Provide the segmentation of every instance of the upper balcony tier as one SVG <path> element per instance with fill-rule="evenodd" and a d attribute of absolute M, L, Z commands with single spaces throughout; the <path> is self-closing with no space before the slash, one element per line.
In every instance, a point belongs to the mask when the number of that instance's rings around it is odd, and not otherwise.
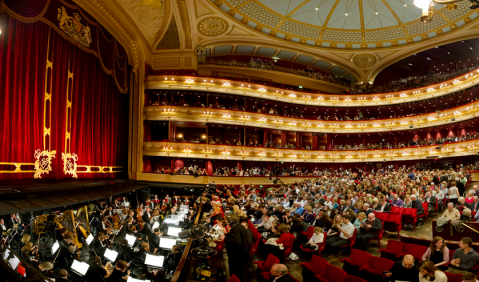
<path fill-rule="evenodd" d="M 146 79 L 146 89 L 172 89 L 193 90 L 235 94 L 244 96 L 267 99 L 303 105 L 341 107 L 359 107 L 388 105 L 419 101 L 432 98 L 439 97 L 475 86 L 477 78 L 479 84 L 479 68 L 457 77 L 440 83 L 403 91 L 378 94 L 351 95 L 341 94 L 320 94 L 305 92 L 301 92 L 273 87 L 241 81 L 208 77 L 182 76 L 161 75 L 149 76 Z M 296 75 L 284 73 L 284 75 L 290 75 L 297 78 Z"/>
<path fill-rule="evenodd" d="M 162 120 L 183 121 L 206 122 L 221 123 L 235 125 L 243 125 L 260 127 L 283 130 L 290 130 L 306 132 L 335 133 L 389 132 L 394 131 L 409 130 L 413 128 L 425 128 L 448 124 L 473 119 L 479 115 L 479 101 L 475 101 L 468 104 L 453 108 L 437 112 L 411 116 L 394 118 L 367 120 L 349 120 L 345 121 L 327 120 L 328 121 L 310 119 L 292 118 L 266 114 L 232 110 L 217 109 L 196 107 L 172 106 L 145 106 L 145 120 Z"/>
<path fill-rule="evenodd" d="M 243 146 L 221 145 L 214 145 L 206 143 L 198 143 L 176 142 L 152 141 L 144 142 L 144 156 L 176 157 L 218 159 L 260 161 L 291 162 L 325 163 L 342 162 L 366 162 L 389 161 L 417 160 L 427 158 L 440 158 L 464 156 L 476 154 L 478 147 L 478 138 L 465 141 L 445 144 L 441 146 L 436 145 L 391 149 L 369 150 L 355 150 L 351 151 L 345 150 L 338 151 L 334 150 L 332 151 L 272 148 Z"/>

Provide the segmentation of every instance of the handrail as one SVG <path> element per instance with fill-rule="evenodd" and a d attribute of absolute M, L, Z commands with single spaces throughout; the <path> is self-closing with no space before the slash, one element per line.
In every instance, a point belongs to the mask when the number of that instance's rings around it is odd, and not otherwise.
<path fill-rule="evenodd" d="M 193 238 L 189 238 L 188 242 L 181 258 L 177 268 L 172 277 L 171 282 L 178 282 L 183 271 L 186 263 L 186 261 L 190 252 L 191 247 L 193 242 Z M 201 205 L 198 210 L 198 213 L 196 218 L 194 224 L 197 224 L 201 213 Z"/>

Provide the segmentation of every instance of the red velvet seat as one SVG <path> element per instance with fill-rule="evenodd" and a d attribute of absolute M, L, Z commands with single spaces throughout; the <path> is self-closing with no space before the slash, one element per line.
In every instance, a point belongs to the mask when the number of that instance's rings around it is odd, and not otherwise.
<path fill-rule="evenodd" d="M 337 267 L 332 265 L 328 265 L 325 270 L 324 275 L 324 276 L 320 274 L 316 274 L 314 277 L 318 280 L 322 282 L 344 282 L 345 279 L 348 275 L 345 271 Z"/>
<path fill-rule="evenodd" d="M 447 281 L 450 282 L 462 282 L 462 274 L 454 274 L 447 272 L 443 272 L 445 273 L 447 277 Z"/>
<path fill-rule="evenodd" d="M 414 229 L 415 230 L 416 230 L 417 216 L 417 209 L 411 208 L 403 208 L 402 211 L 402 219 L 403 224 L 412 224 Z"/>
<path fill-rule="evenodd" d="M 423 246 L 414 244 L 405 244 L 404 251 L 404 252 L 397 255 L 396 254 L 396 258 L 401 258 L 408 254 L 413 256 L 414 257 L 416 262 L 419 263 L 422 259 L 422 255 L 426 252 L 428 247 Z"/>
<path fill-rule="evenodd" d="M 395 262 L 384 258 L 372 256 L 373 257 L 370 257 L 368 265 L 360 268 L 360 270 L 370 274 L 365 276 L 371 276 L 372 279 L 366 279 L 369 281 L 378 281 L 378 280 L 383 278 L 384 274 L 383 271 L 388 271 L 393 265 L 394 263 Z"/>
<path fill-rule="evenodd" d="M 382 226 L 380 230 L 376 232 L 378 235 L 378 237 L 373 239 L 368 240 L 368 244 L 370 241 L 377 240 L 378 246 L 379 249 L 380 247 L 380 240 L 382 239 L 384 232 L 384 226 L 385 222 L 383 220 L 382 222 Z"/>
<path fill-rule="evenodd" d="M 400 239 L 399 232 L 402 228 L 402 215 L 400 214 L 395 214 L 389 213 L 384 225 L 384 229 L 389 232 L 397 232 L 398 236 Z"/>
<path fill-rule="evenodd" d="M 359 270 L 360 268 L 368 265 L 369 260 L 372 255 L 366 252 L 357 249 L 353 249 L 350 257 L 341 259 L 340 261 L 343 262 L 343 270 L 347 272 L 349 275 L 353 275 L 357 276 L 359 274 Z"/>
<path fill-rule="evenodd" d="M 390 213 L 402 214 L 400 213 L 402 213 L 402 209 L 404 208 L 392 206 L 391 209 Z"/>
<path fill-rule="evenodd" d="M 284 250 L 284 262 L 286 262 L 288 257 L 291 253 L 293 248 L 293 244 L 295 239 L 295 236 L 292 234 L 290 234 L 290 240 L 288 242 L 284 242 L 283 244 Z"/>
<path fill-rule="evenodd" d="M 374 211 L 374 213 L 376 217 L 377 218 L 384 222 L 387 218 L 388 217 L 388 213 Z"/>
<path fill-rule="evenodd" d="M 349 249 L 351 253 L 356 242 L 357 230 L 358 229 L 354 229 L 354 232 L 352 236 L 348 238 L 348 243 L 343 245 L 339 246 L 339 248 L 349 248 Z"/>
<path fill-rule="evenodd" d="M 228 281 L 229 282 L 242 282 L 238 279 L 240 278 L 238 278 L 234 275 L 232 275 Z"/>
<path fill-rule="evenodd" d="M 404 249 L 406 244 L 403 242 L 392 240 L 388 240 L 388 242 L 386 248 L 384 248 L 377 251 L 381 253 L 380 257 L 388 259 L 395 261 L 397 257 L 398 254 L 404 253 Z"/>
<path fill-rule="evenodd" d="M 257 261 L 253 263 L 256 264 L 257 264 L 258 268 L 261 272 L 269 272 L 274 264 L 279 263 L 280 261 L 277 257 L 272 254 L 269 254 L 265 261 Z"/>
<path fill-rule="evenodd" d="M 257 253 L 260 241 L 262 238 L 261 234 L 257 232 L 253 232 L 254 237 L 255 239 L 255 243 L 251 245 L 250 246 L 249 254 L 250 256 L 250 261 L 254 260 L 253 259 L 253 256 Z"/>
<path fill-rule="evenodd" d="M 301 234 L 307 238 L 309 240 L 312 236 L 314 233 L 314 228 L 313 226 L 309 226 L 307 230 L 308 231 L 302 231 Z"/>
<path fill-rule="evenodd" d="M 311 260 L 310 262 L 300 263 L 300 266 L 303 266 L 315 274 L 319 274 L 323 275 L 326 268 L 329 263 L 324 259 L 319 256 L 315 255 L 313 255 Z"/>
<path fill-rule="evenodd" d="M 324 251 L 326 245 L 327 233 L 325 232 L 323 232 L 324 236 L 323 241 L 322 243 L 315 243 L 318 245 L 318 249 L 316 250 L 308 248 L 305 248 L 301 245 L 300 244 L 300 249 L 306 252 L 313 253 L 317 251 L 319 256 L 320 254 L 321 256 L 322 251 Z"/>
<path fill-rule="evenodd" d="M 350 275 L 348 275 L 344 280 L 344 282 L 368 282 L 368 281 L 358 277 Z"/>
<path fill-rule="evenodd" d="M 428 203 L 422 203 L 422 205 L 424 212 L 422 215 L 420 215 L 417 216 L 419 220 L 419 218 L 424 218 L 425 223 L 427 223 L 428 211 Z"/>

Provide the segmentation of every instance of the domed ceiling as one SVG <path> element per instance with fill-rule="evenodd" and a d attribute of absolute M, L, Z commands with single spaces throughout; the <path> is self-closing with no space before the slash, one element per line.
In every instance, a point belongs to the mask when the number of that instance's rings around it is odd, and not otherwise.
<path fill-rule="evenodd" d="M 470 22 L 479 16 L 477 11 L 469 8 L 469 1 L 458 2 L 455 10 L 449 10 L 443 5 L 435 5 L 433 21 L 425 24 L 417 20 L 421 15 L 421 9 L 414 6 L 413 0 L 211 0 L 230 16 L 248 26 L 269 35 L 291 41 L 309 45 L 336 48 L 378 48 L 394 46 L 421 41 L 449 32 Z"/>

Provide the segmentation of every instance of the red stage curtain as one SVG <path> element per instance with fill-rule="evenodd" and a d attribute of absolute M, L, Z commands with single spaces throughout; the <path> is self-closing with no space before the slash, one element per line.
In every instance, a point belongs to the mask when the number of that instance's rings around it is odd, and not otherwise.
<path fill-rule="evenodd" d="M 35 163 L 34 155 L 36 150 L 56 150 L 56 156 L 53 160 L 51 173 L 42 175 L 42 179 L 60 179 L 73 177 L 63 171 L 62 153 L 72 153 L 78 155 L 77 166 L 122 166 L 126 172 L 128 124 L 128 96 L 120 93 L 112 76 L 105 73 L 97 57 L 80 49 L 43 22 L 23 23 L 11 18 L 6 14 L 1 14 L 0 24 L 3 28 L 0 37 L 0 126 L 0 171 L 13 171 L 15 166 L 1 163 Z M 44 95 L 47 48 L 48 58 L 52 63 L 51 114 L 49 107 L 44 109 Z M 33 178 L 33 173 L 0 173 L 0 180 L 27 179 Z M 117 177 L 123 175 L 118 173 L 78 173 L 78 178 L 94 178 Z M 44 146 L 44 112 L 45 116 L 46 126 L 51 128 L 50 139 L 46 138 L 46 146 Z M 21 170 L 33 170 L 33 165 L 21 166 Z M 65 139 L 68 130 L 71 141 Z M 78 171 L 85 171 L 86 167 L 78 167 Z M 73 74 L 68 85 L 69 72 Z M 68 99 L 71 103 L 71 108 L 67 108 Z"/>

